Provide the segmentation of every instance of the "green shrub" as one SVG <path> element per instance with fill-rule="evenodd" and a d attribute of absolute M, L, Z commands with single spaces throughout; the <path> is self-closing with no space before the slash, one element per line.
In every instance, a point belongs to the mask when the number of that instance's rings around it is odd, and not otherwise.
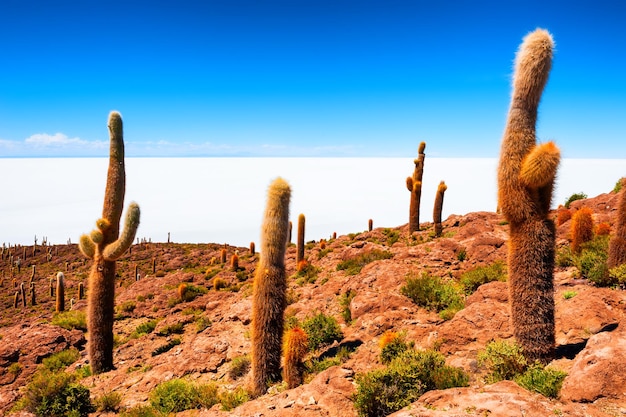
<path fill-rule="evenodd" d="M 574 256 L 572 253 L 570 246 L 564 246 L 556 249 L 555 262 L 558 267 L 563 267 L 563 268 L 575 265 L 574 264 Z"/>
<path fill-rule="evenodd" d="M 384 344 L 381 349 L 380 359 L 383 364 L 388 364 L 394 359 L 404 352 L 412 348 L 412 344 L 407 343 L 404 333 L 396 334 L 389 342 Z"/>
<path fill-rule="evenodd" d="M 120 413 L 120 417 L 165 417 L 168 415 L 165 413 L 163 413 L 155 409 L 151 406 L 135 406 L 135 407 L 125 410 Z"/>
<path fill-rule="evenodd" d="M 152 333 L 156 327 L 157 323 L 157 320 L 148 320 L 150 321 L 138 325 L 130 336 L 131 339 L 135 339 L 140 337 L 144 335 Z"/>
<path fill-rule="evenodd" d="M 184 329 L 185 323 L 179 322 L 172 324 L 165 327 L 159 330 L 158 335 L 163 336 L 168 336 L 172 334 L 180 334 L 184 333 Z"/>
<path fill-rule="evenodd" d="M 622 286 L 626 283 L 626 263 L 625 263 L 621 265 L 610 269 L 609 272 L 609 276 L 611 280 L 619 282 Z"/>
<path fill-rule="evenodd" d="M 565 202 L 564 206 L 569 209 L 571 203 L 574 201 L 588 198 L 587 194 L 586 194 L 582 192 L 578 193 L 575 193 L 570 196 Z"/>
<path fill-rule="evenodd" d="M 320 347 L 342 339 L 343 335 L 338 323 L 334 317 L 325 315 L 323 312 L 305 320 L 302 325 L 303 330 L 307 333 L 309 341 L 309 348 L 314 351 Z"/>
<path fill-rule="evenodd" d="M 387 368 L 356 375 L 357 390 L 353 397 L 355 407 L 360 416 L 371 417 L 386 416 L 408 405 L 419 398 L 424 392 L 434 389 L 445 389 L 457 386 L 467 386 L 469 380 L 466 374 L 460 369 L 445 365 L 445 358 L 440 353 L 430 350 L 419 351 L 410 349 L 404 352 L 392 361 Z"/>
<path fill-rule="evenodd" d="M 304 265 L 299 269 L 294 276 L 296 279 L 298 284 L 302 285 L 306 283 L 315 283 L 316 280 L 321 269 L 305 261 L 301 264 Z"/>
<path fill-rule="evenodd" d="M 537 392 L 549 398 L 557 398 L 562 385 L 563 381 L 567 375 L 565 372 L 535 364 L 536 365 L 531 366 L 521 375 L 516 376 L 514 380 L 517 384 L 528 390 Z"/>
<path fill-rule="evenodd" d="M 79 350 L 72 348 L 55 353 L 42 361 L 43 368 L 49 371 L 54 372 L 65 369 L 65 368 L 78 360 L 80 356 Z"/>
<path fill-rule="evenodd" d="M 583 243 L 580 255 L 574 257 L 575 264 L 582 276 L 599 286 L 611 286 L 618 282 L 610 277 L 607 265 L 608 253 L 608 245 L 609 237 L 605 235 L 603 236 L 597 236 L 591 241 Z"/>
<path fill-rule="evenodd" d="M 466 260 L 467 258 L 467 252 L 465 248 L 461 247 L 457 253 L 456 255 L 459 262 L 462 262 Z"/>
<path fill-rule="evenodd" d="M 359 273 L 365 265 L 374 261 L 379 260 L 385 259 L 389 259 L 393 257 L 392 253 L 387 251 L 377 250 L 376 249 L 369 252 L 362 253 L 352 258 L 343 261 L 337 264 L 336 268 L 338 271 L 343 270 L 345 271 L 347 275 L 355 275 Z"/>
<path fill-rule="evenodd" d="M 339 304 L 341 308 L 341 315 L 345 322 L 349 324 L 352 319 L 351 315 L 350 304 L 352 300 L 357 294 L 355 290 L 350 289 L 345 293 L 340 296 L 339 300 Z"/>
<path fill-rule="evenodd" d="M 448 283 L 438 277 L 432 276 L 425 272 L 420 277 L 408 276 L 405 284 L 401 289 L 401 293 L 411 299 L 414 303 L 431 311 L 437 312 L 445 320 L 452 318 L 454 314 L 464 307 L 464 298 L 452 283 Z"/>
<path fill-rule="evenodd" d="M 200 407 L 209 408 L 218 403 L 217 386 L 213 384 L 197 385 L 182 379 L 173 379 L 159 384 L 149 395 L 150 402 L 153 408 L 164 413 L 175 413 L 191 409 L 202 408 Z"/>
<path fill-rule="evenodd" d="M 173 338 L 173 339 L 166 343 L 166 344 L 156 348 L 156 349 L 152 351 L 151 355 L 154 356 L 164 353 L 170 350 L 181 343 L 181 340 L 178 338 Z"/>
<path fill-rule="evenodd" d="M 506 281 L 507 277 L 506 264 L 502 261 L 496 261 L 490 265 L 476 268 L 463 273 L 460 278 L 460 282 L 464 289 L 465 294 L 469 295 L 476 291 L 480 285 L 494 281 Z"/>
<path fill-rule="evenodd" d="M 567 290 L 562 293 L 563 298 L 567 300 L 572 298 L 576 296 L 578 294 L 576 291 L 572 290 Z"/>
<path fill-rule="evenodd" d="M 198 317 L 197 318 L 195 322 L 196 324 L 196 333 L 200 333 L 212 325 L 212 321 L 207 317 L 203 315 L 202 315 Z"/>
<path fill-rule="evenodd" d="M 516 375 L 523 374 L 529 366 L 522 352 L 522 348 L 517 343 L 504 341 L 494 341 L 487 344 L 484 351 L 478 352 L 478 366 L 487 368 L 488 374 L 485 380 L 488 383 L 494 383 L 503 380 L 512 380 Z"/>
<path fill-rule="evenodd" d="M 194 284 L 187 283 L 186 288 L 180 301 L 185 302 L 191 301 L 198 297 L 199 296 L 208 293 L 208 292 L 207 288 L 193 285 Z"/>
<path fill-rule="evenodd" d="M 250 368 L 251 361 L 249 356 L 245 355 L 243 356 L 239 356 L 232 359 L 228 373 L 229 377 L 233 380 L 235 380 L 247 374 Z"/>
<path fill-rule="evenodd" d="M 122 399 L 122 395 L 117 392 L 111 391 L 112 392 L 105 393 L 101 396 L 96 398 L 94 402 L 95 407 L 96 411 L 107 412 L 116 412 L 119 410 Z"/>
<path fill-rule="evenodd" d="M 81 311 L 77 310 L 71 310 L 71 311 L 56 313 L 53 317 L 51 323 L 68 330 L 77 329 L 83 331 L 87 331 L 86 317 L 85 313 Z"/>
<path fill-rule="evenodd" d="M 387 238 L 387 245 L 391 247 L 391 246 L 399 240 L 400 236 L 400 235 L 399 231 L 386 228 L 382 230 L 383 236 L 384 234 Z"/>
<path fill-rule="evenodd" d="M 245 389 L 241 387 L 237 387 L 234 391 L 224 391 L 220 393 L 218 397 L 220 402 L 222 406 L 222 411 L 230 411 L 240 405 L 248 401 L 250 397 L 248 393 Z"/>
<path fill-rule="evenodd" d="M 88 388 L 76 383 L 73 375 L 63 372 L 54 373 L 44 369 L 35 373 L 30 383 L 26 386 L 24 395 L 17 405 L 17 409 L 23 409 L 32 413 L 39 417 L 62 417 L 69 416 L 86 417 L 93 409 L 90 399 L 90 392 Z"/>
<path fill-rule="evenodd" d="M 124 313 L 131 313 L 135 310 L 136 306 L 136 302 L 131 300 L 129 301 L 124 302 L 118 306 L 119 310 Z"/>
<path fill-rule="evenodd" d="M 22 365 L 18 362 L 12 362 L 7 368 L 7 372 L 11 374 L 16 375 L 20 374 L 22 370 Z"/>
<path fill-rule="evenodd" d="M 622 187 L 622 178 L 620 178 L 616 183 L 612 192 L 615 193 L 619 193 L 621 191 Z"/>

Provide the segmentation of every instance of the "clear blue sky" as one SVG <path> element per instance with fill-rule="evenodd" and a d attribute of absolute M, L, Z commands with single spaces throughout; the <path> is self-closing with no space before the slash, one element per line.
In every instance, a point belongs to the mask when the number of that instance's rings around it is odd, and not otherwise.
<path fill-rule="evenodd" d="M 108 133 L 106 123 L 109 111 L 118 109 L 124 117 L 127 156 L 415 156 L 419 141 L 427 141 L 427 154 L 433 157 L 497 157 L 510 95 L 510 79 L 515 52 L 525 34 L 539 26 L 552 32 L 557 45 L 553 69 L 541 104 L 538 134 L 541 140 L 556 140 L 565 158 L 626 158 L 626 2 L 614 0 L 573 1 L 375 1 L 244 0 L 196 1 L 55 1 L 3 0 L 0 12 L 0 156 L 107 156 Z"/>

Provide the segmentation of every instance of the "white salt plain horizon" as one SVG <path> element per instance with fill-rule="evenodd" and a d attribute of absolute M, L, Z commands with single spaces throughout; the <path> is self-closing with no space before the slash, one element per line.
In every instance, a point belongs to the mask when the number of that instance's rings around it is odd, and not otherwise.
<path fill-rule="evenodd" d="M 124 207 L 134 200 L 141 206 L 141 223 L 136 237 L 165 243 L 169 232 L 173 243 L 223 243 L 246 247 L 251 241 L 258 242 L 268 186 L 278 175 L 288 181 L 292 190 L 290 217 L 295 224 L 300 212 L 306 215 L 306 241 L 328 238 L 334 231 L 340 235 L 367 230 L 368 219 L 373 219 L 374 227 L 397 227 L 408 223 L 409 193 L 404 182 L 413 172 L 413 158 L 126 158 L 126 194 Z M 45 236 L 50 244 L 76 243 L 81 234 L 90 232 L 101 214 L 108 158 L 2 158 L 0 162 L 3 196 L 0 202 L 0 243 L 32 245 L 36 235 L 40 243 Z M 496 173 L 497 159 L 427 158 L 425 162 L 420 221 L 430 223 L 437 184 L 443 179 L 448 186 L 443 204 L 443 218 L 479 211 L 495 211 L 497 203 Z M 572 193 L 583 192 L 591 197 L 611 191 L 619 178 L 626 175 L 626 159 L 564 159 L 560 165 L 553 201 L 553 208 L 564 202 Z"/>

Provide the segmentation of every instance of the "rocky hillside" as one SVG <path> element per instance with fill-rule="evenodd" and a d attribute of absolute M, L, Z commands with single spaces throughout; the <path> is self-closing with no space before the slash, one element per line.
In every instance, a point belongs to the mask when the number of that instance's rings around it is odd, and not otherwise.
<path fill-rule="evenodd" d="M 287 250 L 289 285 L 287 318 L 301 322 L 321 312 L 338 320 L 342 333 L 342 339 L 309 354 L 308 360 L 336 358 L 338 350 L 344 352 L 332 367 L 306 375 L 305 384 L 290 390 L 278 384 L 263 396 L 224 412 L 219 404 L 210 408 L 180 412 L 179 416 L 357 416 L 353 403 L 357 375 L 381 367 L 379 339 L 387 330 L 401 333 L 418 348 L 433 348 L 445 355 L 447 364 L 462 368 L 470 375 L 469 387 L 430 391 L 394 416 L 614 416 L 626 414 L 626 294 L 620 290 L 597 287 L 576 275 L 576 267 L 556 267 L 555 276 L 557 358 L 550 366 L 568 372 L 558 399 L 550 399 L 508 381 L 485 384 L 485 370 L 478 366 L 477 355 L 492 340 L 511 340 L 507 283 L 495 281 L 481 286 L 465 299 L 465 307 L 448 320 L 419 306 L 400 292 L 408 276 L 419 276 L 424 272 L 455 282 L 467 271 L 507 259 L 507 223 L 496 213 L 480 212 L 450 216 L 444 223 L 443 237 L 434 238 L 432 224 L 422 224 L 422 231 L 409 236 L 407 225 L 391 229 L 380 228 L 307 244 L 306 257 L 310 265 L 306 273 L 296 273 L 294 244 Z M 93 399 L 115 391 L 121 395 L 120 410 L 149 404 L 149 393 L 164 381 L 182 377 L 200 383 L 214 381 L 224 390 L 235 392 L 249 383 L 250 373 L 244 366 L 237 375 L 232 368 L 251 352 L 250 337 L 252 277 L 259 257 L 248 249 L 216 244 L 138 243 L 118 263 L 119 285 L 116 296 L 114 371 L 96 376 L 84 376 L 79 382 L 89 388 Z M 86 331 L 55 319 L 55 299 L 50 294 L 50 279 L 62 270 L 66 278 L 66 311 L 86 312 L 86 301 L 78 298 L 78 283 L 87 284 L 90 264 L 73 245 L 10 248 L 13 264 L 20 256 L 20 269 L 11 268 L 8 248 L 0 261 L 2 276 L 0 291 L 0 414 L 7 414 L 43 360 L 54 353 L 74 347 L 82 354 L 67 370 L 76 371 L 88 365 Z M 613 223 L 618 196 L 612 193 L 572 203 L 572 208 L 591 207 L 596 222 Z M 34 281 L 35 306 L 28 295 L 26 306 L 14 307 L 14 296 L 22 282 L 27 286 Z M 352 271 L 337 268 L 363 254 L 389 253 Z M 569 220 L 558 228 L 558 247 L 568 246 Z M 237 270 L 229 262 L 236 252 L 239 260 Z M 180 283 L 186 283 L 187 296 L 179 294 Z M 95 412 L 91 415 L 113 415 L 117 413 Z M 152 323 L 153 329 L 137 331 Z M 227 262 L 221 260 L 225 248 Z M 23 410 L 15 415 L 30 415 Z"/>

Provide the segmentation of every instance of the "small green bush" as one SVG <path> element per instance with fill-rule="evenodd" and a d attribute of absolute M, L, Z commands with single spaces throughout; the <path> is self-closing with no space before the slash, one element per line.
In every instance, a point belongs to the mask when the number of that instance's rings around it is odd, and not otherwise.
<path fill-rule="evenodd" d="M 222 391 L 218 397 L 220 402 L 222 406 L 222 411 L 230 411 L 240 405 L 246 402 L 250 399 L 249 393 L 245 389 L 241 387 L 237 387 L 234 391 Z"/>
<path fill-rule="evenodd" d="M 168 415 L 165 413 L 163 413 L 155 409 L 151 406 L 136 406 L 134 407 L 120 412 L 120 417 L 165 417 Z"/>
<path fill-rule="evenodd" d="M 96 398 L 94 402 L 95 407 L 96 411 L 107 412 L 115 412 L 119 411 L 122 399 L 122 395 L 117 392 L 111 391 L 112 392 L 105 393 L 101 396 Z"/>
<path fill-rule="evenodd" d="M 557 398 L 562 385 L 563 381 L 567 375 L 565 372 L 536 364 L 531 366 L 521 375 L 516 376 L 514 380 L 517 384 L 528 390 L 537 392 L 549 398 Z"/>
<path fill-rule="evenodd" d="M 359 273 L 365 265 L 374 261 L 378 260 L 389 259 L 393 257 L 393 254 L 391 252 L 379 250 L 376 249 L 369 252 L 359 254 L 353 258 L 348 259 L 338 263 L 336 269 L 339 271 L 344 270 L 347 275 L 355 275 Z"/>
<path fill-rule="evenodd" d="M 170 350 L 181 343 L 181 340 L 178 338 L 174 338 L 168 342 L 164 345 L 158 347 L 152 351 L 151 355 L 154 356 L 164 353 Z"/>
<path fill-rule="evenodd" d="M 587 194 L 581 192 L 579 193 L 575 193 L 570 196 L 565 202 L 564 206 L 569 209 L 570 205 L 573 201 L 580 200 L 588 198 Z"/>
<path fill-rule="evenodd" d="M 464 298 L 454 284 L 446 282 L 441 278 L 429 275 L 425 271 L 419 278 L 409 274 L 406 280 L 406 284 L 401 288 L 401 293 L 411 299 L 414 303 L 431 311 L 435 311 L 445 320 L 452 318 L 454 314 L 464 308 Z"/>
<path fill-rule="evenodd" d="M 49 371 L 54 372 L 65 369 L 65 368 L 78 360 L 80 356 L 80 354 L 78 350 L 74 348 L 64 350 L 56 353 L 42 360 L 43 367 Z"/>
<path fill-rule="evenodd" d="M 582 276 L 599 286 L 611 286 L 618 282 L 610 277 L 607 265 L 608 253 L 608 245 L 609 237 L 605 235 L 603 236 L 597 236 L 591 241 L 583 243 L 580 255 L 574 257 L 575 264 Z"/>
<path fill-rule="evenodd" d="M 460 282 L 464 289 L 465 294 L 469 295 L 476 291 L 480 285 L 494 281 L 506 281 L 507 277 L 506 264 L 502 261 L 496 261 L 490 265 L 476 268 L 463 273 L 460 278 Z"/>
<path fill-rule="evenodd" d="M 337 321 L 334 317 L 325 315 L 323 312 L 305 320 L 302 325 L 303 330 L 306 332 L 308 337 L 310 350 L 315 350 L 320 347 L 342 339 L 343 335 L 339 325 Z"/>
<path fill-rule="evenodd" d="M 250 357 L 246 355 L 240 356 L 233 358 L 228 373 L 229 377 L 233 380 L 235 380 L 247 374 L 250 368 L 251 362 Z"/>
<path fill-rule="evenodd" d="M 345 322 L 349 324 L 352 319 L 351 315 L 350 304 L 352 300 L 357 294 L 355 290 L 350 289 L 345 293 L 340 296 L 339 300 L 339 304 L 341 308 L 341 315 Z"/>
<path fill-rule="evenodd" d="M 563 298 L 566 300 L 573 298 L 578 294 L 576 291 L 572 290 L 567 290 L 562 293 Z"/>
<path fill-rule="evenodd" d="M 184 302 L 188 302 L 193 300 L 199 296 L 208 293 L 208 292 L 207 288 L 198 286 L 196 286 L 192 284 L 187 283 L 186 288 L 183 294 L 182 300 L 180 301 Z"/>
<path fill-rule="evenodd" d="M 156 327 L 157 323 L 157 320 L 148 320 L 150 321 L 138 325 L 130 336 L 131 339 L 135 339 L 140 337 L 144 335 L 152 333 Z"/>
<path fill-rule="evenodd" d="M 485 380 L 488 383 L 494 383 L 503 380 L 512 380 L 516 375 L 523 374 L 528 367 L 528 363 L 522 352 L 522 348 L 517 343 L 504 341 L 494 341 L 487 344 L 484 351 L 479 352 L 478 357 L 478 366 L 487 368 L 488 374 Z"/>
<path fill-rule="evenodd" d="M 315 283 L 316 280 L 321 269 L 305 261 L 303 264 L 304 266 L 298 271 L 295 273 L 294 277 L 299 285 L 302 285 L 306 283 Z"/>
<path fill-rule="evenodd" d="M 610 269 L 609 271 L 609 275 L 610 279 L 618 282 L 623 286 L 626 282 L 626 263 L 625 263 L 621 265 Z"/>
<path fill-rule="evenodd" d="M 69 416 L 86 417 L 93 409 L 90 399 L 90 393 L 89 389 L 82 385 L 75 383 L 75 376 L 64 372 L 53 372 L 43 369 L 34 374 L 33 378 L 30 383 L 26 386 L 24 395 L 17 404 L 17 409 L 24 409 L 34 414 L 39 417 L 64 417 Z"/>
<path fill-rule="evenodd" d="M 51 323 L 68 330 L 77 329 L 83 331 L 87 331 L 86 316 L 84 312 L 77 310 L 71 310 L 71 311 L 56 313 L 53 317 Z"/>
<path fill-rule="evenodd" d="M 389 342 L 382 347 L 380 355 L 380 359 L 383 364 L 388 364 L 394 359 L 406 351 L 413 347 L 412 345 L 406 342 L 405 334 L 400 333 Z"/>
<path fill-rule="evenodd" d="M 466 260 L 467 258 L 467 252 L 465 248 L 461 247 L 457 253 L 456 255 L 459 262 L 462 262 Z"/>
<path fill-rule="evenodd" d="M 615 193 L 619 193 L 621 191 L 622 187 L 622 178 L 620 178 L 616 183 L 612 192 Z"/>
<path fill-rule="evenodd" d="M 387 239 L 387 245 L 391 247 L 395 243 L 399 240 L 400 236 L 400 235 L 399 231 L 390 229 L 386 228 L 382 230 L 383 235 L 385 235 Z"/>
<path fill-rule="evenodd" d="M 574 264 L 574 256 L 572 253 L 570 246 L 564 246 L 556 249 L 555 262 L 558 267 L 563 267 L 563 268 L 575 265 Z"/>
<path fill-rule="evenodd" d="M 196 385 L 188 381 L 181 379 L 173 379 L 159 384 L 149 395 L 150 402 L 153 408 L 164 413 L 175 413 L 203 407 L 208 409 L 219 402 L 217 386 L 213 384 L 203 385 Z"/>
<path fill-rule="evenodd" d="M 163 336 L 168 336 L 172 334 L 180 334 L 184 333 L 184 328 L 185 324 L 181 322 L 179 322 L 166 326 L 158 331 L 158 335 Z"/>
<path fill-rule="evenodd" d="M 408 405 L 419 398 L 424 392 L 434 389 L 445 389 L 457 386 L 467 386 L 469 378 L 462 370 L 445 365 L 445 358 L 440 353 L 430 350 L 415 350 L 411 349 L 402 353 L 390 363 L 388 367 L 356 375 L 357 390 L 353 397 L 354 404 L 359 416 L 370 417 L 386 416 Z"/>
<path fill-rule="evenodd" d="M 212 321 L 207 317 L 203 315 L 199 315 L 201 316 L 198 316 L 195 322 L 196 324 L 196 333 L 200 333 L 212 325 Z"/>

